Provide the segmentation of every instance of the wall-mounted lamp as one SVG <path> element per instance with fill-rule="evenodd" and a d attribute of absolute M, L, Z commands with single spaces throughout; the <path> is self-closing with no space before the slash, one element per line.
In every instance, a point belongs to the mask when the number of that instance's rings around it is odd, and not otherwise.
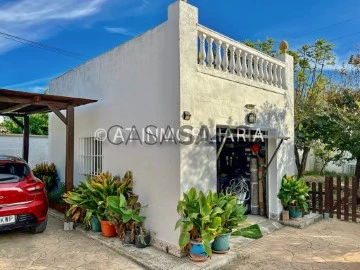
<path fill-rule="evenodd" d="M 245 107 L 247 109 L 254 109 L 256 105 L 252 104 L 246 104 Z"/>
<path fill-rule="evenodd" d="M 189 121 L 191 118 L 191 113 L 187 111 L 184 111 L 182 116 L 184 120 Z"/>
<path fill-rule="evenodd" d="M 251 124 L 255 124 L 256 122 L 256 118 L 257 118 L 255 113 L 249 113 L 246 118 L 248 123 Z"/>

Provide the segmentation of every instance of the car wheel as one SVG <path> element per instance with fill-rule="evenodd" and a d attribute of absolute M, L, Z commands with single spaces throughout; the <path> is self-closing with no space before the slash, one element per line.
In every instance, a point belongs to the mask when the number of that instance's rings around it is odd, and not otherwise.
<path fill-rule="evenodd" d="M 42 222 L 30 228 L 30 232 L 35 233 L 33 234 L 40 233 L 44 232 L 47 226 L 47 216 L 46 219 Z"/>

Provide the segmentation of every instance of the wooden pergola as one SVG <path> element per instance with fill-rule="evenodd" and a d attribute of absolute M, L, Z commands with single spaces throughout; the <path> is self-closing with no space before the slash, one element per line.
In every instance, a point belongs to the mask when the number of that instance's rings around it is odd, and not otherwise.
<path fill-rule="evenodd" d="M 29 153 L 29 137 L 30 133 L 29 124 L 29 115 L 39 113 L 46 113 L 53 112 L 66 126 L 66 164 L 65 181 L 66 191 L 71 191 L 73 188 L 74 162 L 74 108 L 80 106 L 96 102 L 97 100 L 52 95 L 31 93 L 5 89 L 0 89 L 0 115 L 9 117 L 18 125 L 23 129 L 23 159 L 28 161 Z M 66 115 L 64 115 L 60 110 L 66 110 Z M 24 120 L 21 121 L 15 117 L 20 117 Z"/>

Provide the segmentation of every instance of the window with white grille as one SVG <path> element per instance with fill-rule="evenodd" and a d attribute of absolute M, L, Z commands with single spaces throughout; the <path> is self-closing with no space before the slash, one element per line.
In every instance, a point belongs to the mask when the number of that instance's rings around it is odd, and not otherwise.
<path fill-rule="evenodd" d="M 80 138 L 79 148 L 80 168 L 80 174 L 87 176 L 93 176 L 98 175 L 102 171 L 103 163 L 103 148 L 102 141 L 98 140 L 95 136 L 91 135 L 89 136 L 85 136 Z"/>

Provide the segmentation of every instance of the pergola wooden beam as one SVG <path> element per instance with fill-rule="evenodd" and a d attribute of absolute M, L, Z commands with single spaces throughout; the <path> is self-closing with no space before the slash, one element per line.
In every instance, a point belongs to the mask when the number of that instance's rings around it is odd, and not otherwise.
<path fill-rule="evenodd" d="M 21 98 L 16 97 L 16 98 L 4 96 L 0 96 L 0 102 L 14 103 L 18 104 L 14 106 L 19 106 L 24 105 L 24 107 L 26 107 L 30 105 L 39 105 L 46 106 L 50 105 L 55 106 L 65 107 L 69 104 L 66 102 L 57 102 L 42 100 L 41 97 L 37 96 L 30 98 Z"/>
<path fill-rule="evenodd" d="M 17 119 L 15 115 L 9 115 L 9 116 L 11 119 L 12 120 L 22 129 L 24 129 L 24 124 L 20 121 Z M 24 117 L 24 115 L 20 115 L 17 117 Z"/>
<path fill-rule="evenodd" d="M 68 124 L 67 116 L 66 118 L 57 108 L 50 105 L 48 105 L 48 106 L 54 114 L 56 114 L 62 122 L 66 125 Z"/>
<path fill-rule="evenodd" d="M 22 109 L 32 104 L 30 103 L 21 104 L 23 103 L 19 104 L 12 106 L 12 107 L 0 110 L 0 114 L 3 113 L 10 113 L 20 109 Z"/>
<path fill-rule="evenodd" d="M 42 94 L 37 94 L 18 91 L 5 89 L 0 89 L 0 115 L 8 116 L 18 125 L 23 129 L 23 158 L 28 162 L 29 152 L 29 138 L 30 134 L 29 123 L 29 115 L 37 113 L 46 113 L 53 112 L 66 126 L 66 150 L 65 183 L 66 191 L 71 191 L 73 188 L 74 164 L 74 107 L 96 102 L 96 100 L 78 98 L 52 95 Z M 23 123 L 15 117 L 23 117 Z M 66 116 L 60 111 L 62 110 L 66 110 Z"/>
<path fill-rule="evenodd" d="M 73 183 L 74 161 L 74 106 L 72 105 L 68 105 L 67 110 L 67 114 L 66 135 L 66 161 L 65 170 L 66 179 L 65 186 L 67 191 L 72 191 L 73 189 Z"/>
<path fill-rule="evenodd" d="M 30 133 L 29 120 L 29 116 L 27 115 L 24 116 L 23 127 L 23 158 L 27 163 L 29 159 L 29 151 Z"/>
<path fill-rule="evenodd" d="M 23 128 L 23 149 L 22 156 L 25 161 L 28 162 L 29 158 L 29 145 L 30 133 L 29 116 L 27 115 L 20 115 L 16 117 L 21 117 L 23 118 L 23 122 L 19 121 L 14 115 L 8 115 L 22 130 Z"/>

